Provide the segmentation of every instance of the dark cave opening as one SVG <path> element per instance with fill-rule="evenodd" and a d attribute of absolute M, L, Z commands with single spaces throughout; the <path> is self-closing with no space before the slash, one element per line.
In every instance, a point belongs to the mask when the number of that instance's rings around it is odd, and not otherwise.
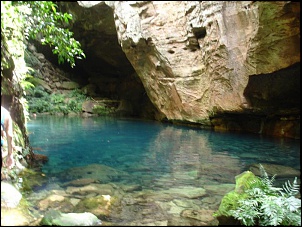
<path fill-rule="evenodd" d="M 274 110 L 287 109 L 300 109 L 300 63 L 297 63 L 287 68 L 269 74 L 255 75 L 250 76 L 248 84 L 244 92 L 244 94 L 250 105 L 254 108 L 261 108 Z"/>

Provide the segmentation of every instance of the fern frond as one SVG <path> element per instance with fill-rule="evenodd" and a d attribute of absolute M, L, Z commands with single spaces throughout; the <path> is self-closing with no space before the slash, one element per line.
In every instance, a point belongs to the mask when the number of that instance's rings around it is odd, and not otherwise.
<path fill-rule="evenodd" d="M 298 199 L 293 196 L 290 197 L 285 199 L 284 204 L 284 205 L 290 213 L 291 212 L 296 212 L 300 210 L 301 213 L 301 200 Z"/>
<path fill-rule="evenodd" d="M 259 168 L 261 176 L 262 177 L 267 177 L 267 174 L 264 168 L 260 162 L 259 164 Z"/>
<path fill-rule="evenodd" d="M 262 165 L 259 163 L 259 168 L 261 176 L 261 178 L 265 178 L 268 179 L 269 178 L 267 173 Z"/>
<path fill-rule="evenodd" d="M 295 177 L 295 178 L 292 184 L 291 184 L 289 180 L 283 185 L 283 189 L 285 192 L 286 193 L 281 195 L 286 196 L 288 197 L 297 195 L 299 192 L 299 186 L 297 181 L 297 177 Z"/>
<path fill-rule="evenodd" d="M 277 175 L 278 174 L 274 174 L 271 178 L 270 180 L 270 184 L 273 185 L 274 182 Z"/>
<path fill-rule="evenodd" d="M 257 188 L 257 187 L 260 188 L 262 187 L 262 183 L 260 179 L 260 177 L 259 179 L 258 177 L 254 179 L 249 181 L 244 182 L 244 185 L 246 189 Z"/>
<path fill-rule="evenodd" d="M 274 187 L 273 185 L 276 175 L 270 178 L 262 165 L 260 163 L 259 168 L 262 176 L 245 183 L 245 196 L 238 200 L 235 207 L 228 211 L 225 212 L 229 215 L 240 221 L 242 225 L 251 226 L 256 224 L 262 226 L 301 226 L 301 200 L 294 196 L 299 193 L 299 187 L 296 176 L 292 184 L 290 181 L 285 182 L 282 188 Z"/>
<path fill-rule="evenodd" d="M 269 177 L 263 166 L 260 163 L 259 165 L 259 169 L 261 174 L 261 178 L 260 178 L 263 184 L 268 187 L 272 187 L 276 177 L 276 174 L 274 174 L 270 179 Z"/>
<path fill-rule="evenodd" d="M 283 226 L 301 226 L 301 209 L 300 212 L 290 212 L 286 214 L 284 219 L 281 224 Z"/>

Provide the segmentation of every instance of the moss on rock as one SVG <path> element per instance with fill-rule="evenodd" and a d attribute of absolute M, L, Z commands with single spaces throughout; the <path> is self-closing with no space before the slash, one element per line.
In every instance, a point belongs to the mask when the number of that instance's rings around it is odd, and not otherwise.
<path fill-rule="evenodd" d="M 237 208 L 239 200 L 244 199 L 248 196 L 245 192 L 245 190 L 249 188 L 249 185 L 246 183 L 259 179 L 250 171 L 245 171 L 235 177 L 236 183 L 235 189 L 226 194 L 222 199 L 222 200 L 217 212 L 216 211 L 214 215 L 218 218 L 225 219 L 225 217 L 228 217 L 227 212 L 230 210 L 234 210 Z"/>

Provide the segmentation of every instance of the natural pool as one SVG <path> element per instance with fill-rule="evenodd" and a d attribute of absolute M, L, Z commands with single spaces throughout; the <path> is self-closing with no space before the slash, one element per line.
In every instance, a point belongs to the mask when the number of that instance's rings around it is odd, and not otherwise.
<path fill-rule="evenodd" d="M 198 225 L 202 223 L 210 223 L 202 219 L 206 212 L 216 210 L 224 194 L 233 189 L 235 181 L 235 176 L 248 169 L 250 164 L 276 164 L 291 167 L 300 171 L 300 140 L 274 138 L 251 134 L 225 133 L 160 123 L 156 122 L 131 119 L 120 119 L 108 117 L 92 117 L 88 118 L 74 117 L 40 116 L 29 121 L 27 127 L 30 134 L 30 142 L 36 153 L 47 155 L 49 160 L 42 169 L 47 181 L 42 186 L 34 188 L 34 192 L 30 196 L 31 202 L 39 204 L 34 208 L 41 213 L 52 207 L 50 203 L 46 207 L 41 206 L 41 200 L 51 193 L 58 192 L 73 200 L 72 205 L 79 211 L 84 212 L 79 200 L 97 197 L 102 194 L 108 194 L 117 201 L 108 211 L 100 210 L 95 211 L 103 221 L 103 225 Z M 73 208 L 62 205 L 62 210 L 66 212 L 74 212 Z M 88 185 L 95 189 L 87 189 Z"/>

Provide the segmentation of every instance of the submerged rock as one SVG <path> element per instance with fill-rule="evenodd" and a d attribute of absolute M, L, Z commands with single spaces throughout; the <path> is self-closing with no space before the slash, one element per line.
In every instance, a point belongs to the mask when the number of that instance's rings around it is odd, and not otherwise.
<path fill-rule="evenodd" d="M 88 212 L 82 213 L 62 213 L 58 211 L 54 210 L 49 210 L 42 219 L 40 223 L 40 225 L 46 225 L 53 226 L 51 225 L 58 226 L 98 226 L 102 224 L 101 220 L 100 220 L 93 214 Z"/>
<path fill-rule="evenodd" d="M 59 174 L 58 176 L 70 182 L 75 182 L 75 180 L 90 179 L 96 182 L 106 183 L 108 182 L 115 181 L 119 179 L 127 177 L 129 174 L 125 172 L 105 165 L 97 164 L 86 165 L 88 166 L 75 167 L 71 168 L 60 173 Z"/>
<path fill-rule="evenodd" d="M 217 219 L 213 216 L 214 211 L 212 210 L 197 210 L 187 209 L 189 210 L 184 210 L 181 214 L 181 216 L 187 218 L 192 219 L 191 222 L 193 224 L 196 225 L 199 223 L 203 223 L 205 225 L 217 226 L 219 224 Z M 192 222 L 194 219 L 195 221 L 196 222 Z"/>
<path fill-rule="evenodd" d="M 276 175 L 277 178 L 281 178 L 292 177 L 292 178 L 296 177 L 300 177 L 300 171 L 289 166 L 280 165 L 267 163 L 263 163 L 260 165 L 262 165 L 265 171 L 268 175 L 270 177 Z M 249 166 L 249 170 L 258 176 L 261 176 L 261 171 L 259 165 L 260 164 L 253 164 Z"/>

